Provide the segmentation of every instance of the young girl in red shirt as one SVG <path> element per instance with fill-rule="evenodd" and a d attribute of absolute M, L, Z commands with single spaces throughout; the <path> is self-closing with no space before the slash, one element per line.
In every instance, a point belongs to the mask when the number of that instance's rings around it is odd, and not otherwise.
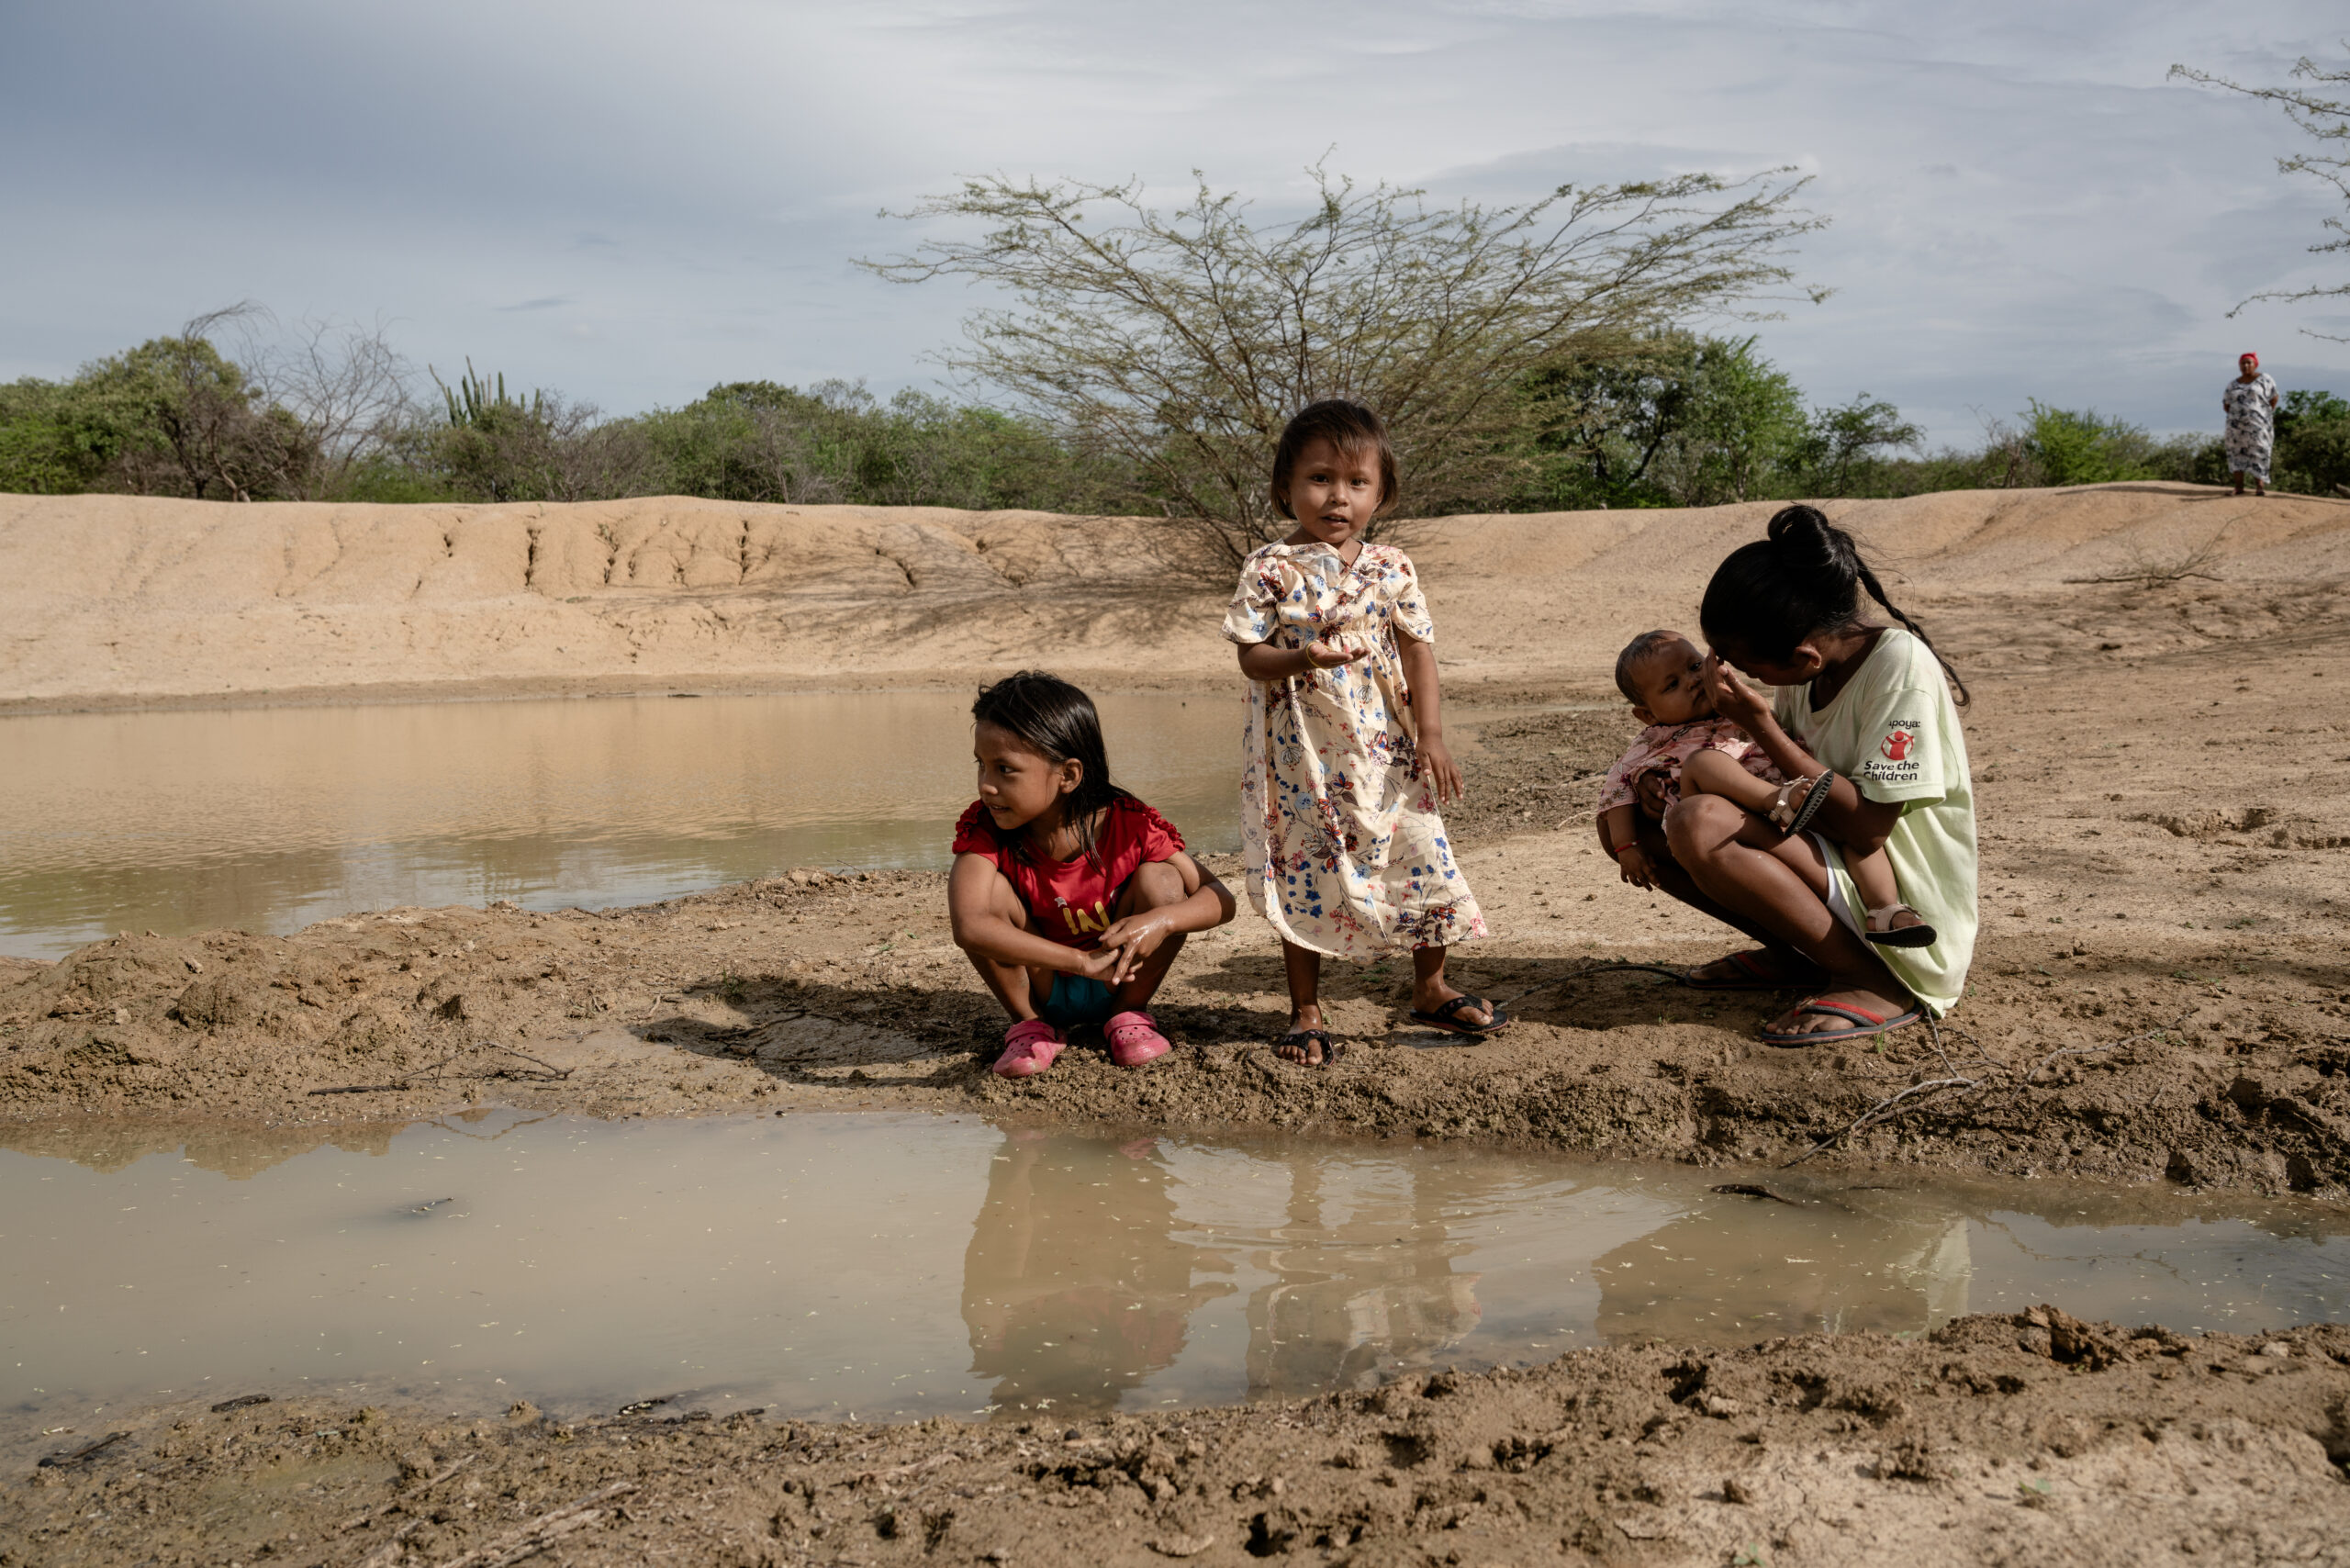
<path fill-rule="evenodd" d="M 1158 812 L 1111 781 L 1097 711 L 1084 691 L 1048 674 L 1024 670 L 982 689 L 972 710 L 979 797 L 957 823 L 948 891 L 953 936 L 1013 1019 L 995 1073 L 1026 1077 L 1049 1069 L 1076 1026 L 1098 1025 L 1117 1065 L 1137 1067 L 1169 1051 L 1147 1006 L 1188 935 L 1229 922 L 1237 907 L 1230 892 L 1186 853 L 1181 836 Z"/>

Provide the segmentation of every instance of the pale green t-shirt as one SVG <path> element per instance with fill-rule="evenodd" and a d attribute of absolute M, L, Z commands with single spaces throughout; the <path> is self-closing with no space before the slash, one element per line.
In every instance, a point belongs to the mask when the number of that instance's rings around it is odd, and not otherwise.
<path fill-rule="evenodd" d="M 1814 712 L 1808 685 L 1777 689 L 1774 711 L 1782 727 L 1818 761 L 1849 779 L 1870 801 L 1905 804 L 1886 845 L 1903 898 L 1939 933 L 1934 944 L 1921 948 L 1872 947 L 1877 958 L 1938 1017 L 1962 997 L 1978 924 L 1976 839 L 1967 752 L 1955 705 L 1935 656 L 1917 636 L 1895 628 L 1883 633 L 1859 668 L 1831 701 Z M 1859 911 L 1863 904 L 1835 845 L 1828 846 L 1829 866 L 1850 908 Z"/>

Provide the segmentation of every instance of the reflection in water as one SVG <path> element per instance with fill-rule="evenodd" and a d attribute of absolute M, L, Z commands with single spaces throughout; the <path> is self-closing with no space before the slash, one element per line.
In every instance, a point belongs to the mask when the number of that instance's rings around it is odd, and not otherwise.
<path fill-rule="evenodd" d="M 281 932 L 352 910 L 510 899 L 532 908 L 640 902 L 810 864 L 837 868 L 943 867 L 956 815 L 971 797 L 967 693 L 901 692 L 440 703 L 0 718 L 0 749 L 14 765 L 0 801 L 0 952 L 50 958 L 121 928 L 184 932 L 227 926 Z M 1203 850 L 1237 844 L 1237 722 L 1230 699 L 1141 695 L 1101 699 L 1107 741 L 1121 780 L 1154 802 Z"/>
<path fill-rule="evenodd" d="M 405 1127 L 196 1129 L 94 1121 L 0 1126 L 0 1424 L 80 1420 L 93 1405 L 185 1395 L 202 1388 L 430 1398 L 454 1411 L 494 1411 L 518 1396 L 572 1412 L 665 1394 L 712 1408 L 892 1417 L 1212 1403 L 1368 1385 L 1430 1363 L 1506 1364 L 1618 1338 L 1733 1344 L 1802 1330 L 1921 1332 L 1955 1315 L 2053 1302 L 2085 1317 L 2241 1330 L 2343 1317 L 2350 1307 L 2350 1215 L 2324 1204 L 2021 1185 L 1874 1188 L 1789 1172 L 1769 1178 L 1788 1204 L 1709 1192 L 1721 1171 L 1570 1162 L 1472 1149 L 1158 1137 L 1134 1141 L 932 1114 L 836 1114 L 608 1122 L 492 1111 Z"/>
<path fill-rule="evenodd" d="M 970 1333 L 973 1375 L 995 1381 L 993 1398 L 998 1405 L 1086 1411 L 1114 1409 L 1125 1394 L 1173 1363 L 1185 1346 L 1187 1322 L 1199 1305 L 1232 1291 L 1231 1283 L 1196 1284 L 1196 1271 L 1220 1271 L 1216 1257 L 1180 1243 L 1169 1171 L 1151 1138 L 1121 1145 L 1051 1135 L 1033 1127 L 1007 1134 L 1004 1151 L 994 1157 L 965 1262 L 961 1308 Z"/>
<path fill-rule="evenodd" d="M 1604 1339 L 1651 1335 L 1671 1340 L 1714 1339 L 1748 1333 L 1923 1331 L 1968 1312 L 1971 1217 L 1939 1202 L 1870 1192 L 1809 1197 L 1799 1203 L 1753 1202 L 1698 1208 L 1594 1261 L 1601 1297 L 1595 1327 Z"/>
<path fill-rule="evenodd" d="M 1425 1364 L 1476 1329 L 1483 1312 L 1475 1295 L 1478 1273 L 1455 1271 L 1455 1260 L 1472 1250 L 1471 1242 L 1451 1236 L 1450 1217 L 1473 1211 L 1485 1193 L 1472 1169 L 1453 1161 L 1410 1164 L 1360 1159 L 1311 1162 L 1293 1170 L 1286 1219 L 1252 1260 L 1270 1276 L 1249 1299 L 1248 1391 L 1251 1397 L 1287 1397 L 1335 1389 L 1373 1387 L 1399 1367 Z"/>

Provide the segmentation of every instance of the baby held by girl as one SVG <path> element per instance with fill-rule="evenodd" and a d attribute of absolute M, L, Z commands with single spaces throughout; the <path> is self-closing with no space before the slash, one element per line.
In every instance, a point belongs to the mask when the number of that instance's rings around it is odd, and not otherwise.
<path fill-rule="evenodd" d="M 1625 881 L 1646 889 L 1656 886 L 1654 866 L 1637 840 L 1633 825 L 1641 779 L 1652 773 L 1667 804 L 1687 794 L 1722 797 L 1769 821 L 1789 836 L 1807 831 L 1827 799 L 1830 774 L 1788 778 L 1762 745 L 1718 712 L 1705 676 L 1707 656 L 1689 638 L 1667 629 L 1637 636 L 1620 652 L 1615 681 L 1646 728 L 1606 776 L 1598 808 L 1601 834 Z M 1858 854 L 1847 849 L 1844 864 L 1865 903 L 1865 938 L 1873 944 L 1904 948 L 1931 946 L 1937 932 L 1900 897 L 1890 859 L 1883 850 Z"/>

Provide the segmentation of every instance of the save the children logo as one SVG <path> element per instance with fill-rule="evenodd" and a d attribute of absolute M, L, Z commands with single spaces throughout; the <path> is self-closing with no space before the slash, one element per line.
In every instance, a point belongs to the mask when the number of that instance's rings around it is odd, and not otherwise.
<path fill-rule="evenodd" d="M 1922 776 L 1921 763 L 1916 753 L 1919 736 L 1919 722 L 1912 720 L 1895 720 L 1890 722 L 1877 747 L 1884 761 L 1871 760 L 1863 771 L 1867 777 L 1888 781 L 1908 781 Z"/>

